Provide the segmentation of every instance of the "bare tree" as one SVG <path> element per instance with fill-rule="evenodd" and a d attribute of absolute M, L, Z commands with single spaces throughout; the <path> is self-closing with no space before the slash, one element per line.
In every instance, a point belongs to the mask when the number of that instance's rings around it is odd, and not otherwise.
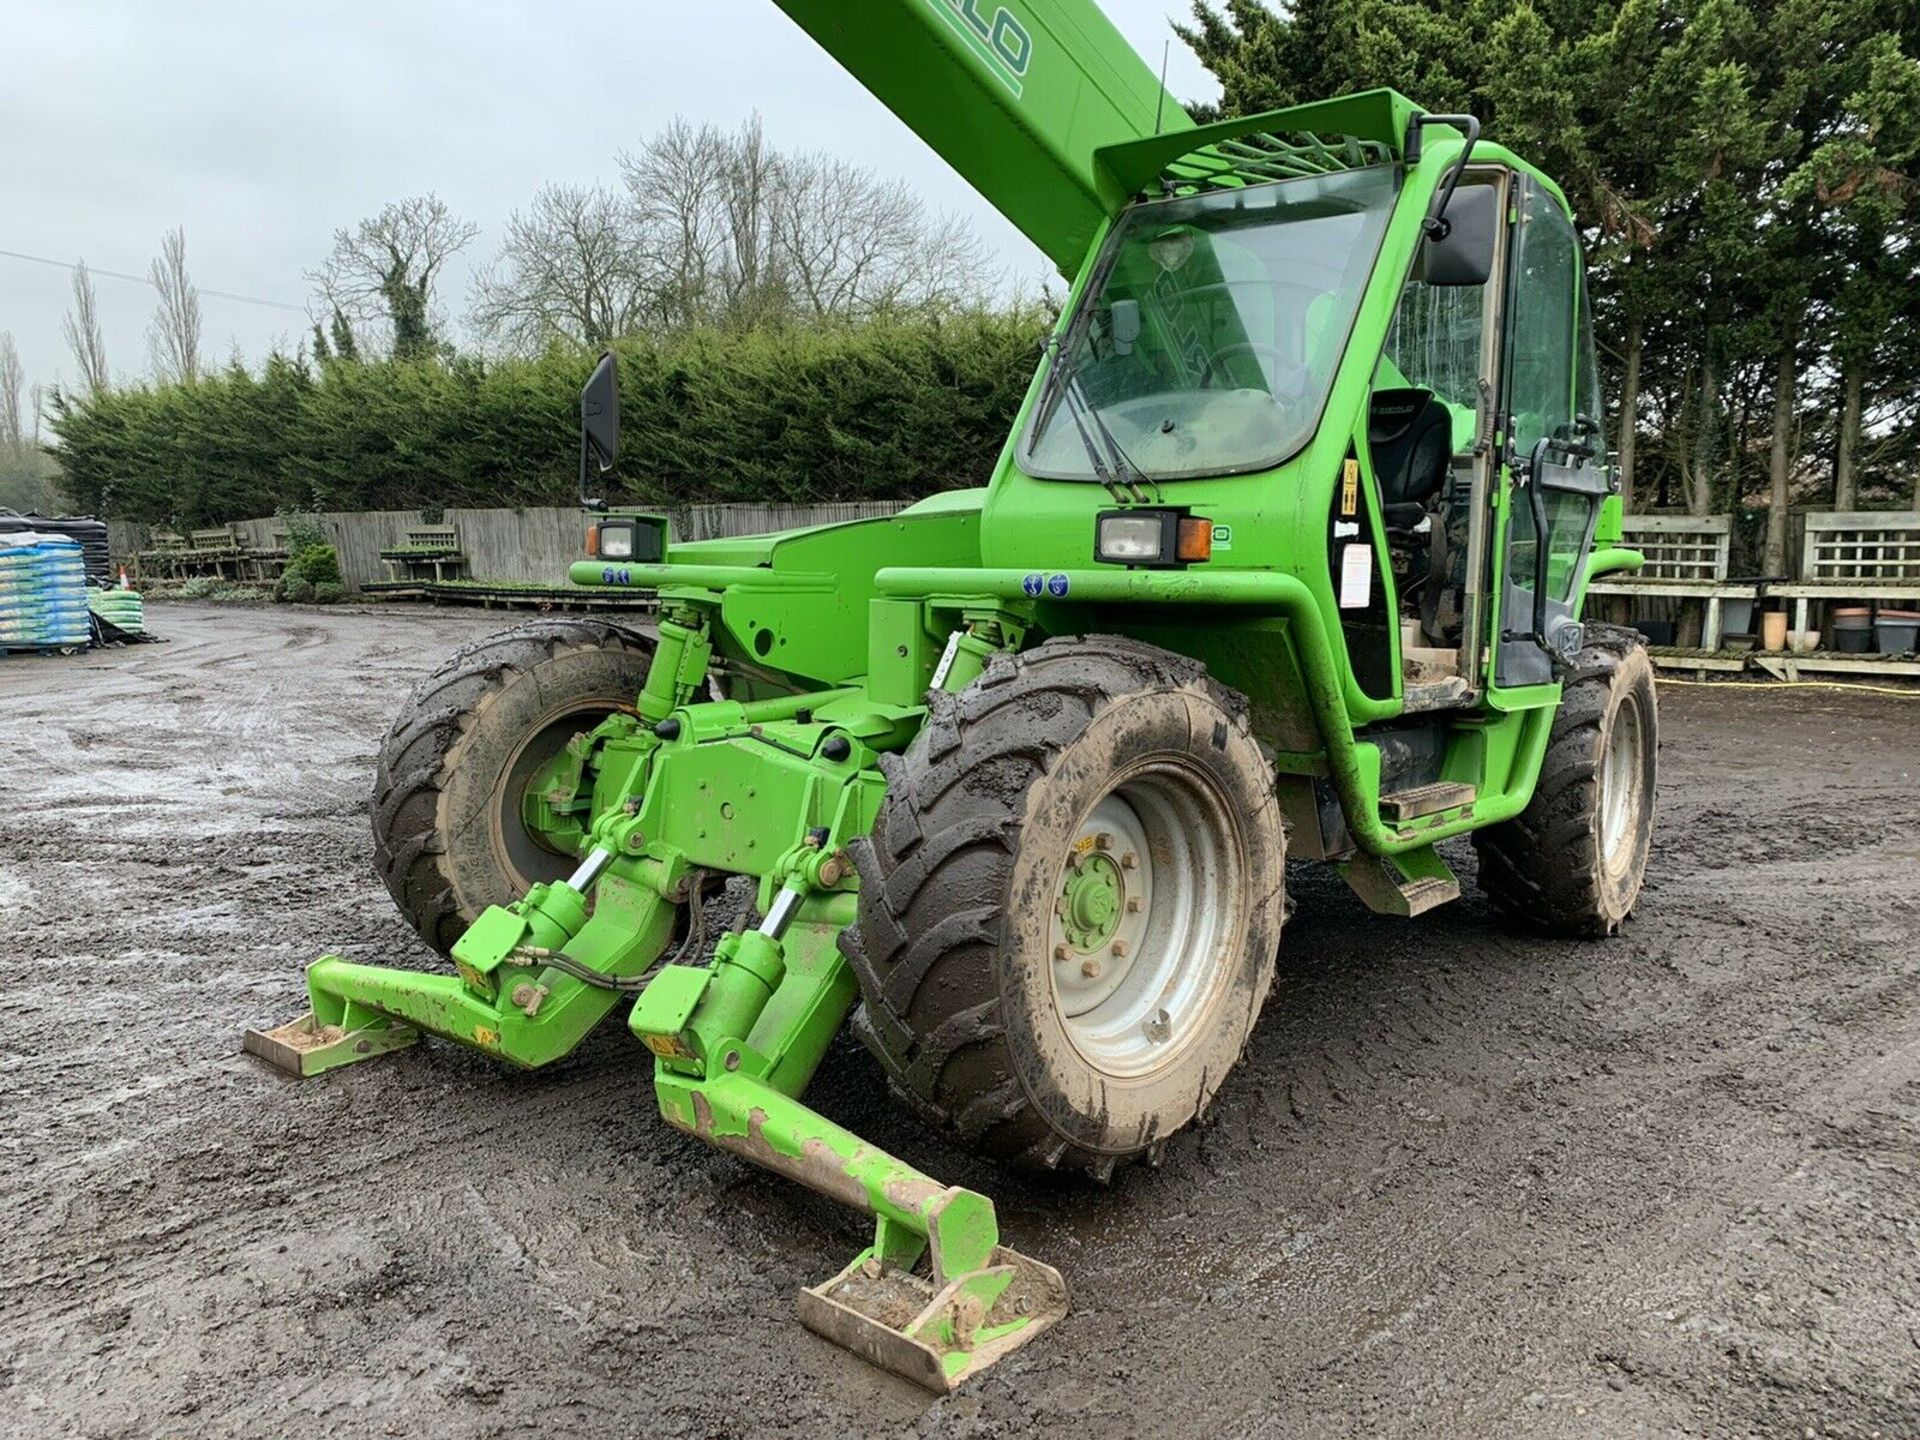
<path fill-rule="evenodd" d="M 696 129 L 678 117 L 637 151 L 622 154 L 619 161 L 641 242 L 657 266 L 648 315 L 650 328 L 671 329 L 715 320 L 729 241 L 723 190 L 732 146 L 731 138 L 711 124 Z"/>
<path fill-rule="evenodd" d="M 475 224 L 457 219 L 439 197 L 429 194 L 392 203 L 351 230 L 336 230 L 331 252 L 318 270 L 307 273 L 319 291 L 322 312 L 338 311 L 359 323 L 362 331 L 385 324 L 391 353 L 397 358 L 417 358 L 431 353 L 437 340 L 433 288 L 446 262 L 466 247 L 479 232 Z"/>
<path fill-rule="evenodd" d="M 635 331 L 669 331 L 697 325 L 746 326 L 799 318 L 849 318 L 978 300 L 997 283 L 979 240 L 959 221 L 933 216 L 907 186 L 822 154 L 783 155 L 768 140 L 757 116 L 733 131 L 676 120 L 620 160 L 624 194 L 598 187 L 548 186 L 510 220 L 502 247 L 471 288 L 468 317 L 474 327 L 511 348 L 530 352 L 558 337 L 592 347 Z"/>
<path fill-rule="evenodd" d="M 536 351 L 556 337 L 594 348 L 643 327 L 660 278 L 641 241 L 639 227 L 622 198 L 604 188 L 555 185 L 544 186 L 526 212 L 515 212 L 508 221 L 505 239 L 495 259 L 475 277 L 470 296 L 469 322 L 479 331 L 520 351 Z"/>
<path fill-rule="evenodd" d="M 164 234 L 161 253 L 150 263 L 149 278 L 161 297 L 148 328 L 149 352 L 155 374 L 160 380 L 188 384 L 196 383 L 201 373 L 202 315 L 198 291 L 192 283 L 186 267 L 184 229 L 178 226 Z"/>
<path fill-rule="evenodd" d="M 794 316 L 844 318 L 979 299 L 998 282 L 979 240 L 959 221 L 931 216 L 906 184 L 877 177 L 864 168 L 817 154 L 783 155 L 767 142 L 757 116 L 732 133 L 678 120 L 620 161 L 643 251 L 654 258 L 657 282 L 648 318 L 661 329 L 701 323 L 752 324 Z"/>
<path fill-rule="evenodd" d="M 72 276 L 74 309 L 63 317 L 62 331 L 88 392 L 93 395 L 103 394 L 111 385 L 99 319 L 96 293 L 84 260 L 74 266 Z"/>
<path fill-rule="evenodd" d="M 61 501 L 55 482 L 57 467 L 39 445 L 40 387 L 26 388 L 24 370 L 11 334 L 0 330 L 0 505 L 30 513 L 56 513 Z"/>
<path fill-rule="evenodd" d="M 25 375 L 11 331 L 0 331 L 0 453 L 19 455 L 29 444 L 30 423 L 25 408 Z"/>
<path fill-rule="evenodd" d="M 965 303 L 979 298 L 995 281 L 983 244 L 961 220 L 930 216 L 923 202 L 902 182 L 881 179 L 860 167 L 821 154 L 804 154 L 786 159 L 772 209 L 776 259 L 793 305 L 815 316 L 864 316 L 902 309 Z"/>
<path fill-rule="evenodd" d="M 787 183 L 788 162 L 769 146 L 758 114 L 745 121 L 725 152 L 719 196 L 723 206 L 727 246 L 724 270 L 726 316 L 736 323 L 756 323 L 777 317 L 786 309 L 787 293 L 779 257 L 775 218 L 780 202 L 779 190 Z"/>

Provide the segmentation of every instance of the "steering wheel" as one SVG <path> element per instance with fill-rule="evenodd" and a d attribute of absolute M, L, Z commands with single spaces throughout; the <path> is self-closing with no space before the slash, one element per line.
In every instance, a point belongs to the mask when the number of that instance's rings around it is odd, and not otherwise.
<path fill-rule="evenodd" d="M 1255 342 L 1239 342 L 1222 347 L 1209 356 L 1201 377 L 1201 388 L 1212 388 L 1213 378 L 1218 374 L 1223 379 L 1230 378 L 1224 374 L 1223 362 L 1234 355 L 1247 354 L 1259 361 L 1271 361 L 1271 365 L 1262 365 L 1263 374 L 1269 373 L 1276 378 L 1269 393 L 1273 393 L 1283 386 L 1282 377 L 1290 378 L 1304 368 L 1287 360 L 1275 347 Z M 1285 386 L 1289 394 L 1297 394 L 1300 386 Z"/>

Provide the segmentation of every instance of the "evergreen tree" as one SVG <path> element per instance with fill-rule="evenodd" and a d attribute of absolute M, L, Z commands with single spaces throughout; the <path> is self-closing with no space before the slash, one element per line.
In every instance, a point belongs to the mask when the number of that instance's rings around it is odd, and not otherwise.
<path fill-rule="evenodd" d="M 1755 489 L 1767 497 L 1769 569 L 1784 567 L 1788 503 L 1824 501 L 1824 472 L 1839 503 L 1857 503 L 1869 459 L 1876 476 L 1915 466 L 1920 425 L 1920 83 L 1920 7 L 1894 0 L 1524 0 L 1518 5 L 1482 0 L 1312 0 L 1274 9 L 1256 0 L 1195 0 L 1192 22 L 1175 27 L 1222 85 L 1219 114 L 1245 114 L 1386 84 L 1433 110 L 1470 109 L 1490 135 L 1560 180 L 1583 231 L 1620 452 L 1623 488 L 1631 503 L 1681 504 L 1697 513 L 1740 504 Z M 1810 441 L 1832 455 L 1826 472 L 1802 462 Z M 1920 477 L 1902 473 L 1897 489 L 1920 498 Z"/>

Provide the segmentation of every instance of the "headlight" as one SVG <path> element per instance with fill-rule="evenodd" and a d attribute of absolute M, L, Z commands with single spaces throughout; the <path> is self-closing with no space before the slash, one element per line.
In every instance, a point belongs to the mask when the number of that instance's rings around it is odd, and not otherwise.
<path fill-rule="evenodd" d="M 599 526 L 599 554 L 603 559 L 631 559 L 634 553 L 635 528 L 628 522 L 604 523 Z"/>
<path fill-rule="evenodd" d="M 1168 516 L 1163 511 L 1139 514 L 1124 513 L 1105 515 L 1099 519 L 1097 557 L 1104 562 L 1137 564 L 1158 562 L 1167 551 L 1164 542 Z"/>
<path fill-rule="evenodd" d="M 1210 560 L 1213 522 L 1205 518 L 1186 515 L 1176 510 L 1155 510 L 1107 511 L 1097 517 L 1095 560 L 1100 562 L 1127 565 L 1131 567 L 1171 567 Z"/>

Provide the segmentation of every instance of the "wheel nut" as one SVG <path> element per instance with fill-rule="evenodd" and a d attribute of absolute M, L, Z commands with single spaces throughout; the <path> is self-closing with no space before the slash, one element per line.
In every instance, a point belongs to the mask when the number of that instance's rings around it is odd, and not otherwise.
<path fill-rule="evenodd" d="M 1099 961 L 1093 958 L 1088 958 L 1081 964 L 1081 972 L 1084 977 L 1090 979 L 1098 978 L 1102 968 Z"/>
<path fill-rule="evenodd" d="M 1115 939 L 1110 946 L 1110 953 L 1117 958 L 1123 958 L 1129 954 L 1129 947 L 1126 941 L 1122 939 Z"/>
<path fill-rule="evenodd" d="M 1108 851 L 1112 849 L 1113 843 L 1113 835 L 1109 832 L 1099 832 L 1095 838 L 1095 847 L 1101 851 Z"/>
<path fill-rule="evenodd" d="M 1144 902 L 1139 896 L 1129 897 L 1126 903 L 1126 909 L 1128 913 L 1141 913 L 1144 908 Z"/>
<path fill-rule="evenodd" d="M 1056 961 L 1064 962 L 1071 958 L 1071 951 L 1068 945 L 1061 943 L 1054 946 L 1053 957 Z"/>
<path fill-rule="evenodd" d="M 1121 858 L 1122 867 L 1126 869 L 1137 869 L 1139 865 L 1139 858 L 1136 852 L 1124 852 Z"/>

